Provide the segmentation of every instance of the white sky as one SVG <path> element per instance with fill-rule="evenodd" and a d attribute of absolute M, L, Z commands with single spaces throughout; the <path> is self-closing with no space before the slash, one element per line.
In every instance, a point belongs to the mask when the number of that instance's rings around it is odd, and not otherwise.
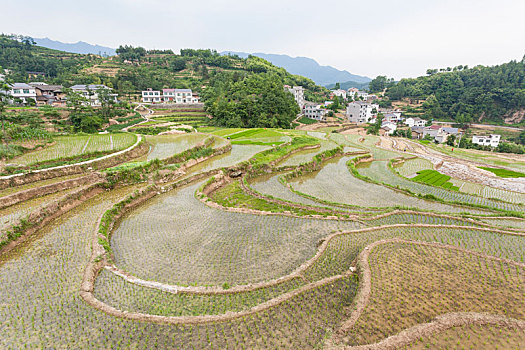
<path fill-rule="evenodd" d="M 423 75 L 427 68 L 437 68 L 467 64 L 473 66 L 478 64 L 495 65 L 514 59 L 521 60 L 525 53 L 525 0 L 379 0 L 373 1 L 337 0 L 267 0 L 263 1 L 241 0 L 90 0 L 86 1 L 66 0 L 54 0 L 50 2 L 39 0 L 0 0 L 0 32 L 21 34 L 69 42 L 83 41 L 116 48 L 121 44 L 139 45 L 148 48 L 209 48 L 235 51 L 272 53 L 313 58 L 323 65 L 329 65 L 357 74 L 373 77 L 381 74 L 396 78 Z"/>

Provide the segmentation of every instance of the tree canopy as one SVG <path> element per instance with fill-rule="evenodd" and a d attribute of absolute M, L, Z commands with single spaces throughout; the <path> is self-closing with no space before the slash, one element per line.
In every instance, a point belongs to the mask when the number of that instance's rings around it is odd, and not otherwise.
<path fill-rule="evenodd" d="M 425 100 L 431 117 L 446 117 L 455 119 L 462 115 L 476 119 L 483 118 L 498 120 L 516 110 L 525 108 L 525 60 L 519 62 L 515 61 L 493 67 L 477 66 L 470 69 L 466 66 L 460 66 L 438 70 L 430 68 L 427 72 L 428 76 L 419 77 L 414 79 L 403 79 L 396 84 L 388 88 L 386 95 L 392 100 L 399 100 L 403 98 Z"/>

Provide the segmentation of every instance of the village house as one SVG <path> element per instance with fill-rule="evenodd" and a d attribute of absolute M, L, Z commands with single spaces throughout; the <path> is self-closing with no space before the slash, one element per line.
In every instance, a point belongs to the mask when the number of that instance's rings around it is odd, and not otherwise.
<path fill-rule="evenodd" d="M 342 89 L 338 89 L 336 90 L 332 90 L 331 93 L 334 96 L 342 97 L 343 99 L 347 99 L 347 91 Z"/>
<path fill-rule="evenodd" d="M 193 93 L 191 89 L 163 89 L 163 96 L 162 96 L 164 103 L 187 104 L 191 104 L 198 103 L 198 98 L 193 98 Z"/>
<path fill-rule="evenodd" d="M 422 139 L 423 137 L 423 131 L 424 127 L 420 126 L 412 126 L 411 129 L 411 135 L 412 139 Z"/>
<path fill-rule="evenodd" d="M 37 106 L 42 106 L 49 105 L 57 107 L 65 107 L 67 98 L 65 93 L 62 85 L 50 85 L 43 83 L 36 82 L 28 84 L 35 88 L 36 94 L 36 102 Z"/>
<path fill-rule="evenodd" d="M 160 103 L 161 101 L 161 95 L 160 91 L 151 89 L 151 88 L 146 89 L 148 90 L 142 91 L 142 102 L 147 103 Z"/>
<path fill-rule="evenodd" d="M 9 85 L 11 89 L 9 92 L 9 95 L 12 96 L 15 101 L 20 101 L 24 104 L 30 103 L 30 101 L 34 101 L 36 105 L 36 92 L 35 87 L 25 83 L 16 83 Z"/>
<path fill-rule="evenodd" d="M 87 103 L 92 106 L 101 106 L 101 102 L 99 98 L 99 90 L 107 89 L 112 91 L 112 89 L 104 85 L 99 84 L 93 85 L 95 84 L 87 85 L 80 84 L 69 87 L 75 92 L 85 97 L 88 101 Z M 117 102 L 117 94 L 111 93 L 109 95 L 114 102 Z"/>
<path fill-rule="evenodd" d="M 327 110 L 323 108 L 320 104 L 309 102 L 308 102 L 304 105 L 303 112 L 304 116 L 308 118 L 320 121 L 325 121 L 326 119 Z"/>
<path fill-rule="evenodd" d="M 501 135 L 493 134 L 492 134 L 488 136 L 482 136 L 474 135 L 472 138 L 472 143 L 477 144 L 483 146 L 497 147 L 500 143 Z"/>
<path fill-rule="evenodd" d="M 383 121 L 386 121 L 394 123 L 400 122 L 402 121 L 401 112 L 387 112 L 383 114 Z"/>
<path fill-rule="evenodd" d="M 292 87 L 288 85 L 285 85 L 284 88 L 286 90 L 293 94 L 295 100 L 301 109 L 305 106 L 304 89 L 302 86 L 296 86 Z"/>
<path fill-rule="evenodd" d="M 419 127 L 423 127 L 426 125 L 427 121 L 418 117 L 408 117 L 410 118 L 406 118 L 405 123 L 407 125 L 410 127 L 414 127 L 415 126 Z"/>
<path fill-rule="evenodd" d="M 371 104 L 361 101 L 350 102 L 347 106 L 346 115 L 349 122 L 360 124 L 367 123 L 377 115 L 377 111 L 379 110 L 379 106 L 376 104 Z"/>
<path fill-rule="evenodd" d="M 383 135 L 392 135 L 397 128 L 397 127 L 396 123 L 387 121 L 385 122 L 383 122 L 380 129 L 380 134 Z"/>

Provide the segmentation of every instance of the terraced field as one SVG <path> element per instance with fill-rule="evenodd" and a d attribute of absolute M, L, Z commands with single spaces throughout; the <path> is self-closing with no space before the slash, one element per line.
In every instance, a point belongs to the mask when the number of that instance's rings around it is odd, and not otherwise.
<path fill-rule="evenodd" d="M 425 195 L 432 195 L 440 199 L 450 202 L 456 202 L 472 204 L 487 207 L 507 210 L 511 211 L 524 212 L 525 210 L 524 202 L 520 202 L 520 204 L 506 203 L 479 196 L 473 196 L 450 190 L 413 181 L 394 175 L 389 167 L 387 161 L 374 161 L 358 168 L 359 173 L 370 178 L 374 181 L 409 190 L 414 193 Z M 499 192 L 494 191 L 493 193 L 495 197 Z M 500 199 L 507 198 L 504 194 Z M 501 190 L 501 193 L 509 192 Z"/>
<path fill-rule="evenodd" d="M 258 129 L 213 129 L 214 135 L 221 136 L 213 146 L 214 151 L 233 142 L 231 150 L 188 168 L 178 167 L 178 177 L 170 177 L 170 168 L 145 168 L 135 173 L 124 165 L 119 183 L 108 181 L 96 196 L 78 199 L 83 202 L 35 232 L 27 231 L 26 241 L 12 241 L 14 250 L 0 250 L 0 349 L 40 348 L 155 349 L 342 349 L 373 344 L 378 348 L 432 348 L 467 347 L 479 349 L 520 348 L 525 330 L 525 219 L 517 217 L 523 205 L 520 192 L 513 195 L 453 192 L 411 181 L 389 170 L 387 162 L 401 154 L 376 147 L 377 137 L 332 133 Z M 146 137 L 152 149 L 145 159 L 165 158 L 190 149 L 210 135 L 193 134 Z M 76 189 L 69 189 L 2 209 L 1 234 L 27 214 Z M 347 164 L 353 155 L 312 163 L 313 157 L 338 146 L 348 151 L 364 150 L 373 154 L 374 162 L 356 168 L 373 183 L 354 176 Z M 0 198 L 44 185 L 53 185 L 76 176 L 67 175 L 1 190 Z M 395 169 L 406 178 L 430 166 L 428 162 L 413 158 Z M 305 145 L 320 142 L 321 148 L 299 152 L 274 165 L 268 164 Z M 499 211 L 443 203 L 436 199 L 486 205 Z M 295 141 L 299 135 L 302 141 L 261 154 L 273 147 L 269 143 Z M 90 152 L 88 140 L 89 136 L 76 152 Z M 412 194 L 373 181 L 410 189 Z M 300 210 L 322 214 L 298 216 Z M 291 174 L 277 169 L 285 164 Z"/>
<path fill-rule="evenodd" d="M 205 134 L 195 133 L 188 134 L 183 134 L 148 136 L 146 137 L 146 141 L 153 147 L 147 157 L 147 160 L 156 159 L 164 159 L 184 151 L 195 146 L 198 143 L 203 141 L 209 136 Z"/>
<path fill-rule="evenodd" d="M 120 133 L 116 134 L 102 134 L 79 136 L 64 136 L 56 137 L 53 144 L 43 149 L 31 152 L 11 160 L 10 163 L 25 165 L 30 165 L 34 163 L 53 160 L 58 160 L 64 158 L 69 158 L 97 152 L 111 152 L 125 149 L 133 145 L 137 139 L 136 135 L 127 133 Z"/>

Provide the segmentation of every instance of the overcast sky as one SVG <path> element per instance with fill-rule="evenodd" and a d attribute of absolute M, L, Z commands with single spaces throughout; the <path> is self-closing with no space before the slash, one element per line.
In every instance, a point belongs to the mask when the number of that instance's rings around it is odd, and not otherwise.
<path fill-rule="evenodd" d="M 123 44 L 139 45 L 148 48 L 211 48 L 223 50 L 285 54 L 313 58 L 323 65 L 329 65 L 357 74 L 370 76 L 385 75 L 397 78 L 422 75 L 428 69 L 466 64 L 473 66 L 478 64 L 493 65 L 513 60 L 521 60 L 525 53 L 525 0 L 381 0 L 371 1 L 339 0 L 265 0 L 261 1 L 239 0 L 90 0 L 86 1 L 56 0 L 49 2 L 38 0 L 0 0 L 0 32 L 45 37 L 65 42 L 83 41 L 113 47 Z"/>

